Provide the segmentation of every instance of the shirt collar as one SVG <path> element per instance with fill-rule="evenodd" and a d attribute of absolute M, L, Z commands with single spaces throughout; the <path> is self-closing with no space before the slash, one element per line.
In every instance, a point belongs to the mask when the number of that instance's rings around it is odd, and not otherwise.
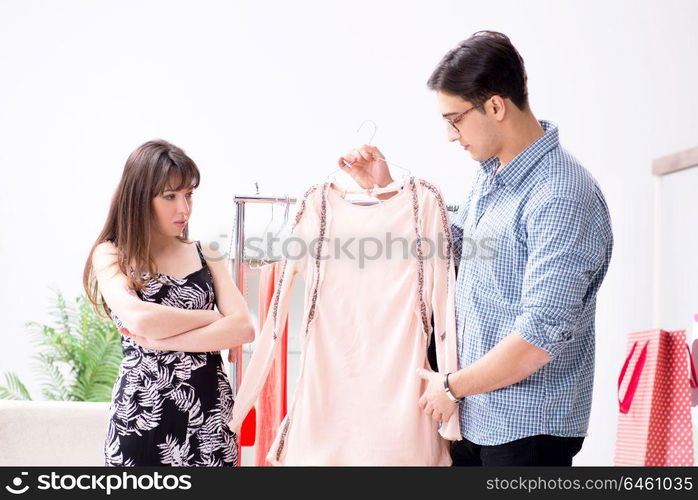
<path fill-rule="evenodd" d="M 515 186 L 519 184 L 530 170 L 538 163 L 540 159 L 552 149 L 559 145 L 558 127 L 554 123 L 544 120 L 539 121 L 544 130 L 544 135 L 538 139 L 516 156 L 511 161 L 505 168 L 496 174 L 495 182 L 499 184 Z M 499 166 L 500 162 L 498 158 L 493 157 L 481 163 L 481 166 L 486 173 L 491 175 L 494 170 Z"/>

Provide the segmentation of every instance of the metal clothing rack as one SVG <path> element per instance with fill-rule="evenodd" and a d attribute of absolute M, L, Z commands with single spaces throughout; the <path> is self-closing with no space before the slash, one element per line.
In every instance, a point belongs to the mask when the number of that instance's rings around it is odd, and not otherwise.
<path fill-rule="evenodd" d="M 283 203 L 295 204 L 297 200 L 296 198 L 284 196 L 263 196 L 257 194 L 253 195 L 234 195 L 233 200 L 235 204 L 235 218 L 233 230 L 233 238 L 231 242 L 231 248 L 228 255 L 233 255 L 232 259 L 233 271 L 232 269 L 233 280 L 241 293 L 245 295 L 243 273 L 245 232 L 244 228 L 245 220 L 245 208 L 248 203 L 258 204 Z M 240 379 L 242 375 L 242 349 L 238 349 L 235 357 L 235 361 L 231 364 L 230 374 L 229 375 L 234 396 L 239 388 Z M 373 205 L 381 201 L 357 201 L 356 203 L 362 205 Z M 448 212 L 455 212 L 459 209 L 458 205 L 447 205 Z"/>

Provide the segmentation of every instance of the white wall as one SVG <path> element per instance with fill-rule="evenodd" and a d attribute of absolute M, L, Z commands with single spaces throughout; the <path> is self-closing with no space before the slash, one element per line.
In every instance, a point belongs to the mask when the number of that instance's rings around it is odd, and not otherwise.
<path fill-rule="evenodd" d="M 0 371 L 15 370 L 37 390 L 31 359 L 33 348 L 22 328 L 26 320 L 48 321 L 49 285 L 58 286 L 69 298 L 81 293 L 81 274 L 87 252 L 102 225 L 112 193 L 129 152 L 148 138 L 162 137 L 182 146 L 197 162 L 203 175 L 191 224 L 191 237 L 229 244 L 233 193 L 251 192 L 253 181 L 259 181 L 263 194 L 298 194 L 334 170 L 336 156 L 369 139 L 368 129 L 357 135 L 355 129 L 365 119 L 374 119 L 379 126 L 374 142 L 395 162 L 441 185 L 450 203 L 461 202 L 477 166 L 457 147 L 447 143 L 433 97 L 424 82 L 445 51 L 478 29 L 498 29 L 508 34 L 527 62 L 533 112 L 559 124 L 563 144 L 585 164 L 601 184 L 611 207 L 616 243 L 612 266 L 600 293 L 597 320 L 597 374 L 590 435 L 577 464 L 611 464 L 616 411 L 614 380 L 623 357 L 625 332 L 651 327 L 652 180 L 649 171 L 651 158 L 696 145 L 698 60 L 698 3 L 692 1 L 542 2 L 372 2 L 355 0 L 343 2 L 54 2 L 3 0 L 0 5 L 0 165 L 3 181 L 0 252 L 5 286 L 0 291 L 4 325 L 0 355 Z"/>

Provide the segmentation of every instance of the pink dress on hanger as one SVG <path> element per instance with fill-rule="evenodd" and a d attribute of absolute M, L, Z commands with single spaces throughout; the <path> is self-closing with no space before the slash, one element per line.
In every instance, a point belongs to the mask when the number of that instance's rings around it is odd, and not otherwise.
<path fill-rule="evenodd" d="M 279 428 L 267 456 L 272 465 L 451 465 L 447 439 L 461 440 L 457 411 L 444 426 L 436 423 L 417 406 L 426 384 L 417 376 L 417 368 L 429 368 L 427 351 L 432 329 L 430 320 L 433 312 L 437 358 L 441 373 L 457 370 L 454 298 L 455 276 L 448 211 L 439 189 L 426 181 L 408 177 L 399 192 L 387 200 L 367 207 L 350 203 L 331 183 L 312 186 L 300 201 L 282 272 L 272 304 L 237 395 L 230 426 L 236 433 L 260 391 L 274 357 L 278 354 L 295 276 L 302 275 L 305 282 L 305 303 L 300 336 L 302 347 L 299 376 L 292 406 Z"/>

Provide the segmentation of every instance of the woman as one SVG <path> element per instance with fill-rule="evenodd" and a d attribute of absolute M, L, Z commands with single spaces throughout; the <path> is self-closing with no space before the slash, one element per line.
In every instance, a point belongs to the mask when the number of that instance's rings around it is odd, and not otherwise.
<path fill-rule="evenodd" d="M 143 144 L 129 156 L 102 231 L 92 248 L 85 267 L 83 283 L 90 301 L 113 319 L 120 331 L 124 357 L 113 391 L 105 450 L 105 464 L 113 466 L 153 465 L 202 466 L 232 466 L 238 463 L 238 438 L 226 425 L 232 412 L 233 397 L 220 352 L 254 340 L 254 330 L 244 299 L 233 283 L 220 253 L 207 250 L 205 256 L 200 241 L 189 241 L 187 222 L 191 215 L 193 190 L 199 186 L 200 176 L 197 165 L 179 148 L 160 139 Z"/>

